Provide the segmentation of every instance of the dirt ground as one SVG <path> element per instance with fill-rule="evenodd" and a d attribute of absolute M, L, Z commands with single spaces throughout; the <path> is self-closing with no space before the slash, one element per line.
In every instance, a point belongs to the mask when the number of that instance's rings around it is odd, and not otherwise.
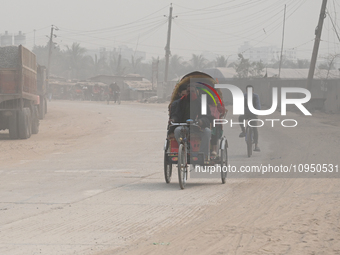
<path fill-rule="evenodd" d="M 314 172 L 291 174 L 281 173 L 248 175 L 229 172 L 226 184 L 221 184 L 220 178 L 190 178 L 185 190 L 180 190 L 175 165 L 171 184 L 165 184 L 163 172 L 163 147 L 166 135 L 167 105 L 124 102 L 120 105 L 107 105 L 102 102 L 51 101 L 45 119 L 41 121 L 40 132 L 27 140 L 9 140 L 7 131 L 0 131 L 0 172 L 2 183 L 0 187 L 0 254 L 12 255 L 33 254 L 80 254 L 88 255 L 138 254 L 340 254 L 340 191 L 339 173 L 333 170 L 332 179 Z M 257 165 L 288 166 L 292 164 L 328 164 L 339 165 L 340 144 L 340 116 L 315 112 L 312 117 L 291 113 L 286 116 L 275 114 L 271 118 L 298 120 L 298 127 L 292 128 L 266 125 L 259 129 L 261 152 L 247 158 L 245 140 L 238 138 L 239 126 L 224 126 L 224 134 L 228 140 L 229 164 L 236 167 Z"/>

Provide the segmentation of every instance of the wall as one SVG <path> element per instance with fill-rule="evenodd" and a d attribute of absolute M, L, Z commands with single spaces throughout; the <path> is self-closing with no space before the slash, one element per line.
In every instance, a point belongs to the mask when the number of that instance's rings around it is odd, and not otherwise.
<path fill-rule="evenodd" d="M 263 109 L 268 109 L 272 104 L 272 88 L 277 86 L 278 90 L 278 96 L 279 98 L 278 103 L 280 106 L 280 87 L 298 87 L 307 88 L 307 80 L 305 79 L 294 80 L 271 78 L 255 78 L 253 79 L 240 79 L 220 80 L 219 83 L 232 84 L 237 86 L 243 90 L 241 91 L 245 91 L 246 86 L 249 84 L 253 85 L 255 93 L 259 94 L 261 102 Z M 317 109 L 322 110 L 326 112 L 333 113 L 340 113 L 340 79 L 335 79 L 331 80 L 330 79 L 326 80 L 314 80 L 310 91 L 312 96 L 308 106 L 312 109 Z M 232 97 L 231 92 L 227 89 L 222 89 L 223 95 L 223 101 L 228 105 L 232 105 Z M 289 94 L 289 98 L 297 98 L 302 95 L 296 94 Z"/>

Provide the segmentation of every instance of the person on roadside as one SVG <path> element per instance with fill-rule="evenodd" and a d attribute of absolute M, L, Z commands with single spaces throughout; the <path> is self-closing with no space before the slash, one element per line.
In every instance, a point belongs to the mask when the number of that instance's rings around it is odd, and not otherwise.
<path fill-rule="evenodd" d="M 240 139 L 241 138 L 246 136 L 245 127 L 242 123 L 246 120 L 254 120 L 258 119 L 258 116 L 250 111 L 248 105 L 248 97 L 247 90 L 248 92 L 248 87 L 251 87 L 253 92 L 252 96 L 253 100 L 253 107 L 258 110 L 262 110 L 261 109 L 260 99 L 258 94 L 254 93 L 254 89 L 252 85 L 247 85 L 246 87 L 246 91 L 244 94 L 244 110 L 245 115 L 240 115 L 238 121 L 239 119 L 240 125 L 242 131 L 239 135 Z M 257 127 L 254 125 L 253 129 L 254 131 L 254 139 L 255 147 L 254 151 L 260 151 L 260 149 L 258 145 L 259 136 Z"/>
<path fill-rule="evenodd" d="M 120 89 L 118 85 L 117 86 L 116 82 L 114 82 L 112 83 L 113 95 L 114 102 L 115 104 L 118 100 L 119 102 L 120 93 Z"/>

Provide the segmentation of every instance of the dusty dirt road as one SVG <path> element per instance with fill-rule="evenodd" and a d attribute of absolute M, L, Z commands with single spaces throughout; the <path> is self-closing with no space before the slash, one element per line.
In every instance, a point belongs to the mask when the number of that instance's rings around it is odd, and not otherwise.
<path fill-rule="evenodd" d="M 275 173 L 274 178 L 250 178 L 246 175 L 229 174 L 226 184 L 222 185 L 220 179 L 190 179 L 185 190 L 179 189 L 175 166 L 171 184 L 165 184 L 163 174 L 163 146 L 166 132 L 167 108 L 165 104 L 151 104 L 125 103 L 121 105 L 107 105 L 103 103 L 54 101 L 49 104 L 49 111 L 40 126 L 40 133 L 27 140 L 8 140 L 8 132 L 0 132 L 0 173 L 1 177 L 0 196 L 0 254 L 10 255 L 35 254 L 61 255 L 76 254 L 100 255 L 119 254 L 340 254 L 340 208 L 340 178 L 283 178 L 289 176 Z M 239 127 L 224 129 L 229 142 L 229 163 L 235 166 L 269 164 L 275 165 L 339 163 L 340 148 L 339 116 L 332 116 L 319 113 L 313 114 L 313 118 L 303 117 L 290 113 L 289 118 L 299 118 L 298 128 L 273 128 L 266 126 L 260 130 L 261 152 L 247 158 L 244 140 L 238 138 Z M 299 177 L 311 177 L 310 173 Z"/>

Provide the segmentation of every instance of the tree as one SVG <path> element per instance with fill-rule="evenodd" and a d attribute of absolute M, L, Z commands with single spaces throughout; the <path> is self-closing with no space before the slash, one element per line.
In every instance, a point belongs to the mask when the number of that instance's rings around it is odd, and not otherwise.
<path fill-rule="evenodd" d="M 298 64 L 293 61 L 286 58 L 286 56 L 284 56 L 282 57 L 281 68 L 290 68 L 294 69 L 298 68 Z M 280 60 L 278 60 L 269 67 L 275 68 L 279 68 L 280 66 Z"/>
<path fill-rule="evenodd" d="M 239 78 L 258 77 L 262 77 L 265 66 L 262 61 L 254 62 L 250 63 L 249 59 L 245 59 L 242 54 L 239 54 L 238 57 L 239 57 L 238 62 L 233 64 L 233 66 L 235 69 L 237 73 L 236 77 Z"/>
<path fill-rule="evenodd" d="M 334 54 L 336 55 L 330 54 L 329 56 L 325 57 L 325 62 L 319 65 L 318 68 L 320 69 L 331 70 L 335 69 L 335 67 L 334 62 L 336 58 L 340 56 L 340 54 Z"/>
<path fill-rule="evenodd" d="M 226 67 L 227 65 L 228 58 L 226 58 L 223 56 L 218 56 L 215 61 L 216 65 L 216 67 Z"/>
<path fill-rule="evenodd" d="M 84 56 L 82 60 L 82 65 L 84 72 L 83 76 L 84 75 L 87 74 L 87 76 L 92 75 L 90 76 L 95 76 L 99 74 L 109 74 L 109 68 L 105 56 L 101 56 L 98 60 L 97 54 L 95 54 L 94 58 L 88 55 Z"/>
<path fill-rule="evenodd" d="M 49 49 L 48 45 L 44 46 L 34 46 L 32 51 L 36 56 L 37 63 L 39 63 L 41 65 L 47 66 L 48 57 Z"/>
<path fill-rule="evenodd" d="M 298 69 L 309 68 L 310 65 L 310 61 L 306 59 L 298 59 L 297 62 L 297 67 Z"/>
<path fill-rule="evenodd" d="M 78 43 L 73 43 L 71 47 L 67 46 L 66 54 L 70 69 L 71 69 L 71 77 L 74 78 L 78 79 L 79 77 L 79 72 L 81 68 L 81 67 L 85 52 L 88 51 L 84 48 L 80 47 L 80 44 Z"/>
<path fill-rule="evenodd" d="M 170 79 L 179 77 L 183 72 L 183 67 L 182 60 L 183 58 L 177 55 L 173 55 L 170 60 L 170 62 L 169 75 Z"/>
<path fill-rule="evenodd" d="M 258 77 L 262 77 L 263 75 L 263 73 L 265 66 L 262 61 L 258 61 L 260 62 L 253 62 L 252 65 L 252 72 L 251 70 L 252 76 Z"/>
<path fill-rule="evenodd" d="M 334 54 L 336 55 L 331 54 L 327 57 L 326 58 L 326 62 L 319 65 L 318 67 L 319 69 L 323 69 L 327 70 L 327 80 L 330 72 L 330 70 L 336 69 L 335 68 L 335 64 L 334 64 L 336 57 L 337 59 L 340 55 L 340 54 Z"/>
<path fill-rule="evenodd" d="M 201 70 L 206 67 L 207 61 L 202 55 L 201 55 L 192 54 L 192 57 L 190 61 L 191 63 L 192 68 L 195 70 Z"/>
<path fill-rule="evenodd" d="M 131 64 L 132 71 L 135 75 L 136 74 L 141 64 L 142 58 L 143 57 L 140 57 L 135 60 L 135 57 L 133 56 L 131 56 L 131 61 L 130 65 Z"/>
<path fill-rule="evenodd" d="M 62 75 L 65 71 L 66 69 L 65 58 L 64 54 L 60 49 L 58 45 L 54 44 L 51 57 L 50 76 L 51 74 L 58 75 Z M 46 46 L 34 46 L 32 51 L 35 53 L 37 62 L 40 65 L 47 67 L 48 63 L 49 49 L 49 44 L 48 42 Z"/>
<path fill-rule="evenodd" d="M 238 54 L 238 63 L 236 63 L 234 68 L 235 68 L 237 74 L 236 77 L 239 78 L 246 78 L 248 77 L 251 70 L 251 65 L 249 61 L 249 59 L 245 59 L 242 54 Z"/>

